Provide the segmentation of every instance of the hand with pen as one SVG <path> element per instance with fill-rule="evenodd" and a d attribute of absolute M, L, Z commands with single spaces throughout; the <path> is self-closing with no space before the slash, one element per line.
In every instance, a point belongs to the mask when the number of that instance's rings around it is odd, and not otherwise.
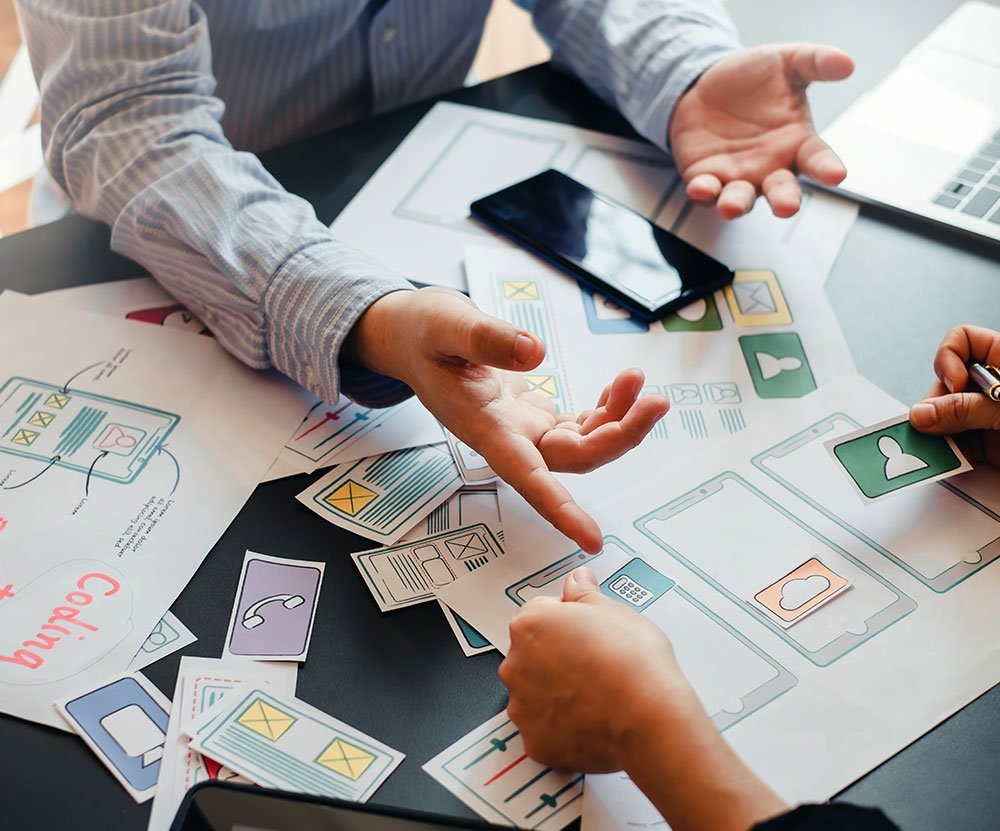
<path fill-rule="evenodd" d="M 909 416 L 912 426 L 924 433 L 953 435 L 972 462 L 983 460 L 1000 468 L 1000 377 L 996 369 L 1000 364 L 1000 332 L 972 325 L 961 325 L 949 330 L 939 348 L 933 365 L 937 378 L 924 400 L 913 405 Z"/>

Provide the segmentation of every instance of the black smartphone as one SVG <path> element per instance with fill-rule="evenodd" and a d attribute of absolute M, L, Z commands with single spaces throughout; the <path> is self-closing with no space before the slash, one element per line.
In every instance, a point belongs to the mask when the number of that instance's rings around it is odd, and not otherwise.
<path fill-rule="evenodd" d="M 462 820 L 427 813 L 374 806 L 326 798 L 212 781 L 201 783 L 187 792 L 169 831 L 438 831 L 442 829 L 457 829 L 461 831 L 488 831 L 501 827 L 474 820 Z"/>
<path fill-rule="evenodd" d="M 551 169 L 471 203 L 471 216 L 541 256 L 598 293 L 608 297 L 643 320 L 654 321 L 732 282 L 734 273 L 723 264 L 621 204 L 590 189 L 561 172 Z"/>

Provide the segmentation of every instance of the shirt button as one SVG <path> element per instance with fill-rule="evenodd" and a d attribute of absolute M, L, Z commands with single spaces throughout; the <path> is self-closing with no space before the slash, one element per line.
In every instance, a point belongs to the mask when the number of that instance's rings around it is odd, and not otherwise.
<path fill-rule="evenodd" d="M 208 324 L 214 324 L 217 320 L 217 315 L 210 309 L 205 309 L 202 314 L 202 318 L 204 322 Z"/>
<path fill-rule="evenodd" d="M 381 39 L 384 44 L 390 44 L 395 38 L 397 34 L 397 28 L 391 24 L 387 24 L 382 28 L 381 35 Z"/>
<path fill-rule="evenodd" d="M 318 374 L 313 366 L 307 363 L 303 367 L 307 383 L 310 388 L 315 388 L 319 385 L 320 381 Z"/>

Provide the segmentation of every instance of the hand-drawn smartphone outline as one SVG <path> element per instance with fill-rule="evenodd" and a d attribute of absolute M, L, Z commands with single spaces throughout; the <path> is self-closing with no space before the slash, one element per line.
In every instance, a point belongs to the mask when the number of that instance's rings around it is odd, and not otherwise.
<path fill-rule="evenodd" d="M 649 332 L 649 324 L 628 312 L 628 317 L 618 318 L 604 318 L 599 315 L 597 309 L 598 299 L 593 289 L 580 286 L 582 301 L 588 326 L 591 333 L 596 335 L 617 334 L 641 334 Z M 600 302 L 614 302 L 602 298 Z"/>
<path fill-rule="evenodd" d="M 21 376 L 15 376 L 8 379 L 0 389 L 0 414 L 8 401 L 13 401 L 18 389 L 27 388 L 42 395 L 21 414 L 11 426 L 11 430 L 27 420 L 29 410 L 43 410 L 58 415 L 63 408 L 46 406 L 45 402 L 53 396 L 66 395 L 72 400 L 79 399 L 118 409 L 107 413 L 94 426 L 81 447 L 93 447 L 88 437 L 97 435 L 111 425 L 120 424 L 118 417 L 121 409 L 137 414 L 144 421 L 138 429 L 144 432 L 140 445 L 133 455 L 107 454 L 101 464 L 92 464 L 97 454 L 87 460 L 86 464 L 78 464 L 71 461 L 71 456 L 53 461 L 56 454 L 46 454 L 19 449 L 7 442 L 0 443 L 0 453 L 22 457 L 120 484 L 130 484 L 136 479 L 159 448 L 181 420 L 179 415 L 156 408 L 73 388 L 64 391 L 63 387 Z M 117 464 L 123 467 L 123 472 L 116 474 L 111 466 Z M 150 418 L 157 420 L 157 425 L 148 425 Z"/>
<path fill-rule="evenodd" d="M 721 732 L 734 725 L 796 686 L 799 681 L 796 676 L 723 619 L 675 583 L 665 594 L 675 594 L 696 609 L 771 667 L 775 672 L 774 677 L 740 697 L 742 709 L 736 712 L 721 710 L 711 716 L 716 728 Z M 608 547 L 617 547 L 626 563 L 641 556 L 633 548 L 616 536 L 606 534 L 602 551 L 595 555 L 588 555 L 579 550 L 563 557 L 551 564 L 508 587 L 505 592 L 509 599 L 517 605 L 522 606 L 527 602 L 522 596 L 523 590 L 528 587 L 539 589 L 554 582 L 580 565 L 588 563 L 601 556 Z"/>
<path fill-rule="evenodd" d="M 817 666 L 825 667 L 831 664 L 918 608 L 915 601 L 846 551 L 794 516 L 733 471 L 724 471 L 701 485 L 635 520 L 634 527 L 647 538 L 756 620 L 761 623 Z M 794 637 L 795 626 L 786 630 L 771 620 L 748 599 L 737 596 L 647 528 L 646 524 L 653 520 L 664 521 L 722 491 L 726 483 L 735 484 L 793 523 L 818 541 L 825 549 L 847 560 L 894 595 L 897 599 L 876 612 L 864 621 L 865 630 L 861 635 L 848 630 L 824 646 L 811 651 Z"/>
<path fill-rule="evenodd" d="M 766 466 L 768 458 L 783 458 L 814 441 L 823 441 L 825 436 L 834 432 L 836 419 L 841 419 L 853 430 L 861 429 L 862 425 L 843 412 L 836 412 L 752 458 L 753 465 L 842 528 L 937 593 L 943 593 L 953 588 L 992 562 L 1000 558 L 1000 536 L 977 550 L 983 559 L 978 563 L 959 562 L 935 577 L 926 576 L 867 535 L 863 531 L 834 513 Z M 946 489 L 965 502 L 1000 522 L 1000 516 L 949 482 L 938 482 L 937 485 Z"/>

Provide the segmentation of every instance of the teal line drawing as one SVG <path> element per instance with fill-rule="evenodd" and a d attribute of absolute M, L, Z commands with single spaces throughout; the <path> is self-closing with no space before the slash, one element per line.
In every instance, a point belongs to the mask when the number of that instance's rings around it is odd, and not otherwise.
<path fill-rule="evenodd" d="M 738 711 L 721 710 L 711 715 L 713 722 L 720 731 L 728 729 L 797 685 L 798 679 L 790 671 L 671 579 L 648 564 L 633 548 L 616 536 L 606 535 L 601 553 L 590 555 L 578 550 L 557 560 L 507 588 L 505 594 L 515 605 L 522 606 L 530 598 L 544 593 L 545 587 L 561 581 L 567 574 L 580 565 L 591 563 L 608 552 L 627 562 L 600 584 L 602 593 L 631 606 L 641 613 L 665 596 L 676 597 L 692 607 L 772 668 L 774 675 L 762 684 L 746 692 L 740 699 L 742 706 Z M 622 575 L 633 577 L 632 583 L 643 585 L 655 597 L 630 599 L 631 589 L 615 584 Z"/>
<path fill-rule="evenodd" d="M 900 620 L 918 607 L 915 601 L 841 547 L 800 520 L 734 472 L 726 471 L 634 521 L 633 526 L 652 542 L 697 575 L 706 583 L 818 666 L 828 666 Z M 849 630 L 834 637 L 824 645 L 811 650 L 795 637 L 796 628 L 784 629 L 773 622 L 747 599 L 739 597 L 657 534 L 650 526 L 655 522 L 662 523 L 723 491 L 727 485 L 737 488 L 759 502 L 762 510 L 772 510 L 810 535 L 823 547 L 821 559 L 829 553 L 838 555 L 885 588 L 895 599 L 884 607 L 873 612 L 866 620 L 856 622 L 864 628 L 861 633 Z"/>
<path fill-rule="evenodd" d="M 125 400 L 18 376 L 8 379 L 0 389 L 0 423 L 15 415 L 11 428 L 0 439 L 0 453 L 21 457 L 119 484 L 130 484 L 138 477 L 181 420 L 178 414 Z"/>
<path fill-rule="evenodd" d="M 467 212 L 460 216 L 443 216 L 423 210 L 414 205 L 420 190 L 438 174 L 452 181 L 458 171 L 449 168 L 448 162 L 462 153 L 462 142 L 468 142 L 467 153 L 475 157 L 477 166 L 482 164 L 483 135 L 476 136 L 477 131 L 493 134 L 520 141 L 523 146 L 530 145 L 542 151 L 536 161 L 537 173 L 553 166 L 554 161 L 565 146 L 565 140 L 549 137 L 544 137 L 470 120 L 461 128 L 403 197 L 400 203 L 392 212 L 394 216 L 435 226 L 477 234 L 481 232 L 475 226 L 462 221 L 467 218 L 468 205 L 463 209 Z"/>
<path fill-rule="evenodd" d="M 997 530 L 998 538 L 988 542 L 976 551 L 982 559 L 977 563 L 959 562 L 932 578 L 923 574 L 884 546 L 810 496 L 771 468 L 767 463 L 784 458 L 815 442 L 822 442 L 838 428 L 838 422 L 851 432 L 860 429 L 862 425 L 842 412 L 837 412 L 753 457 L 752 462 L 754 466 L 867 546 L 886 558 L 932 590 L 938 593 L 947 592 L 996 560 L 1000 559 L 1000 525 Z M 936 483 L 970 505 L 998 522 L 1000 516 L 948 482 Z"/>

